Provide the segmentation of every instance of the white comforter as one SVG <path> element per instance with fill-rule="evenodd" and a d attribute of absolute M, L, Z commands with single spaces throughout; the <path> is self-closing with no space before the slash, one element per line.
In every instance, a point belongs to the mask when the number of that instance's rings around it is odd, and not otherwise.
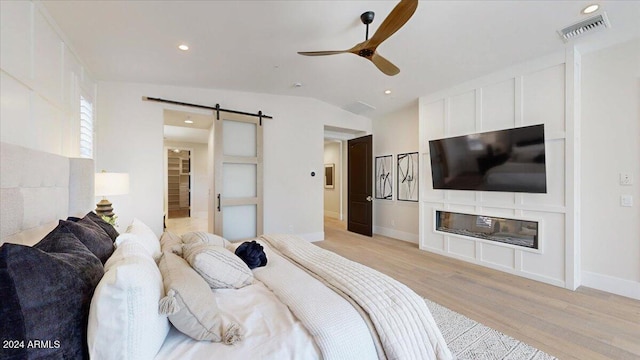
<path fill-rule="evenodd" d="M 423 299 L 400 283 L 374 270 L 343 258 L 300 239 L 284 235 L 260 238 L 268 258 L 268 265 L 254 270 L 255 284 L 239 289 L 215 289 L 217 306 L 227 320 L 242 324 L 244 331 L 243 340 L 233 345 L 194 340 L 172 328 L 155 360 L 195 359 L 323 359 L 327 360 L 338 359 L 448 359 L 452 357 Z M 312 271 L 301 269 L 302 263 Z"/>
<path fill-rule="evenodd" d="M 296 319 L 283 303 L 278 300 L 273 293 L 260 282 L 240 289 L 223 289 L 215 290 L 217 305 L 226 322 L 234 322 L 242 324 L 244 339 L 233 345 L 228 345 L 207 341 L 197 341 L 182 333 L 172 327 L 160 350 L 154 360 L 199 360 L 222 359 L 227 360 L 270 359 L 276 360 L 285 359 L 303 359 L 316 360 L 322 358 L 313 338 L 300 321 Z"/>
<path fill-rule="evenodd" d="M 254 269 L 254 276 L 268 287 L 291 311 L 310 333 L 325 360 L 338 359 L 378 359 L 375 342 L 365 320 L 353 306 L 341 296 L 308 273 L 283 257 L 277 252 L 272 250 L 264 241 L 260 241 L 264 248 L 268 261 L 267 266 Z"/>
<path fill-rule="evenodd" d="M 381 343 L 384 353 L 377 356 L 391 359 L 451 359 L 452 355 L 441 334 L 423 299 L 404 285 L 389 277 L 363 265 L 351 261 L 331 252 L 327 251 L 294 236 L 286 235 L 261 236 L 265 242 L 292 261 L 335 288 L 346 297 L 356 302 L 367 314 Z M 293 307 L 304 307 L 299 303 L 306 300 L 293 297 L 281 298 L 304 323 L 302 316 Z M 297 287 L 304 292 L 304 285 L 291 280 L 287 289 L 287 293 L 295 293 Z M 344 336 L 348 339 L 354 335 L 346 331 L 332 334 L 334 336 Z M 319 342 L 319 346 L 325 355 L 323 347 Z M 267 279 L 260 279 L 268 285 Z M 277 294 L 279 292 L 271 288 Z"/>

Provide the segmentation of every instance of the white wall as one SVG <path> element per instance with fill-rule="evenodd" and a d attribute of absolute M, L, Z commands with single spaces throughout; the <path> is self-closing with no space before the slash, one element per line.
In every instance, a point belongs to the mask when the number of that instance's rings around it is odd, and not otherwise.
<path fill-rule="evenodd" d="M 573 148 L 573 124 L 564 103 L 574 101 L 566 94 L 572 94 L 574 86 L 572 81 L 573 53 L 568 52 L 537 59 L 437 93 L 420 98 L 420 147 L 421 157 L 420 248 L 559 286 L 575 288 L 576 274 L 573 266 L 575 258 L 573 236 L 567 236 L 574 227 L 572 217 L 574 211 L 571 188 L 565 191 L 567 182 L 572 185 L 570 171 L 573 167 L 575 155 Z M 542 123 L 545 125 L 545 138 L 547 181 L 547 194 L 446 190 L 433 190 L 427 140 Z M 504 244 L 451 234 L 447 235 L 435 231 L 434 213 L 439 210 L 539 221 L 541 225 L 539 242 L 541 251 L 532 251 Z"/>
<path fill-rule="evenodd" d="M 640 39 L 629 42 L 582 56 L 582 151 L 581 192 L 582 276 L 584 285 L 640 299 Z M 632 186 L 619 185 L 619 176 L 621 172 L 629 173 L 634 181 Z M 620 207 L 620 195 L 633 195 L 633 207 Z"/>
<path fill-rule="evenodd" d="M 66 43 L 62 34 L 50 19 L 46 11 L 41 5 L 27 1 L 0 1 L 0 140 L 6 142 L 34 149 L 66 156 L 79 156 L 79 98 L 81 94 L 86 98 L 95 99 L 95 83 Z"/>
<path fill-rule="evenodd" d="M 554 55 L 528 62 L 420 99 L 420 136 L 422 157 L 421 211 L 421 248 L 571 289 L 582 285 L 634 298 L 640 299 L 640 212 L 638 208 L 640 163 L 640 39 L 585 54 L 569 49 L 562 58 Z M 451 191 L 435 191 L 431 188 L 430 167 L 424 160 L 428 158 L 428 139 L 533 123 L 538 119 L 546 125 L 547 175 L 549 193 L 545 195 Z M 538 254 L 491 246 L 478 241 L 437 234 L 433 232 L 433 212 L 435 208 L 518 217 L 525 216 L 543 219 L 543 254 Z M 631 174 L 633 186 L 619 185 L 619 173 Z M 620 195 L 632 195 L 634 203 L 633 207 L 621 207 Z"/>
<path fill-rule="evenodd" d="M 208 210 L 208 203 L 207 205 L 209 185 L 207 164 L 208 158 L 208 144 L 186 142 L 164 141 L 164 146 L 167 147 L 192 150 L 190 155 L 191 167 L 191 217 L 206 218 Z"/>
<path fill-rule="evenodd" d="M 342 184 L 341 157 L 341 142 L 325 142 L 324 149 L 324 164 L 334 164 L 334 188 L 324 188 L 324 215 L 330 217 L 338 219 L 340 218 L 340 202 L 341 198 L 340 196 Z"/>
<path fill-rule="evenodd" d="M 269 233 L 283 233 L 292 232 L 303 236 L 309 240 L 319 240 L 324 238 L 323 225 L 323 176 L 310 177 L 311 170 L 323 174 L 324 125 L 356 129 L 371 133 L 371 120 L 313 99 L 208 89 L 111 82 L 99 82 L 99 112 L 103 122 L 98 134 L 98 167 L 117 165 L 130 174 L 131 192 L 126 202 L 126 209 L 119 211 L 122 221 L 130 221 L 134 216 L 139 218 L 159 234 L 162 228 L 163 188 L 163 128 L 163 109 L 168 108 L 179 109 L 172 105 L 142 101 L 143 96 L 157 97 L 197 104 L 212 105 L 219 103 L 224 108 L 255 112 L 261 110 L 275 119 L 264 119 L 264 232 Z"/>
<path fill-rule="evenodd" d="M 375 120 L 373 124 L 374 133 L 373 146 L 374 156 L 393 155 L 392 167 L 393 189 L 393 200 L 374 199 L 374 233 L 418 244 L 419 222 L 419 207 L 417 202 L 397 201 L 397 154 L 418 151 L 418 138 L 414 135 L 418 133 L 418 101 L 415 104 L 401 111 L 387 115 L 383 118 Z"/>

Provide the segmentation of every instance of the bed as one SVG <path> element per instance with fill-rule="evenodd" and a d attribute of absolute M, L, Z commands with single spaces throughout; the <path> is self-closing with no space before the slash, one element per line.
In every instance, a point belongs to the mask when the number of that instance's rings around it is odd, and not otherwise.
<path fill-rule="evenodd" d="M 72 159 L 1 143 L 0 293 L 3 298 L 0 307 L 0 358 L 185 359 L 215 358 L 226 359 L 448 359 L 452 357 L 423 299 L 402 284 L 365 266 L 348 260 L 291 235 L 262 235 L 250 246 L 261 251 L 263 266 L 249 268 L 247 260 L 235 254 L 244 243 L 232 243 L 212 234 L 194 232 L 180 236 L 166 232 L 159 238 L 137 218 L 120 234 L 92 214 L 94 166 L 92 160 Z"/>

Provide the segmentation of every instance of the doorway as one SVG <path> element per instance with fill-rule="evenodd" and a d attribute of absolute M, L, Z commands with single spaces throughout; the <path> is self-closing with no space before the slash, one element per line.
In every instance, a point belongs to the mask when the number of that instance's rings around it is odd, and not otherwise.
<path fill-rule="evenodd" d="M 331 140 L 325 139 L 324 146 L 324 214 L 325 218 L 330 218 L 339 220 L 343 220 L 343 212 L 342 195 L 343 191 L 342 170 L 342 165 L 343 141 L 339 140 Z"/>
<path fill-rule="evenodd" d="M 164 210 L 166 225 L 177 223 L 183 229 L 207 231 L 208 205 L 208 200 L 212 167 L 209 160 L 209 136 L 213 122 L 213 116 L 200 113 L 169 109 L 163 110 L 164 124 L 163 134 L 164 138 Z"/>
<path fill-rule="evenodd" d="M 191 217 L 191 165 L 190 150 L 175 148 L 166 150 L 167 162 L 167 200 L 168 204 L 167 209 L 167 219 Z"/>
<path fill-rule="evenodd" d="M 323 205 L 324 217 L 324 223 L 330 222 L 333 226 L 337 226 L 346 229 L 347 225 L 346 221 L 349 215 L 349 210 L 347 193 L 348 183 L 348 170 L 347 147 L 348 141 L 366 135 L 364 131 L 324 125 L 324 132 L 325 147 L 324 160 L 324 165 L 334 164 L 334 184 L 335 188 L 331 191 L 332 195 L 337 198 L 337 206 L 335 203 L 336 199 L 330 200 L 328 196 L 329 189 L 324 188 L 324 201 Z M 327 145 L 336 147 L 332 151 L 340 153 L 338 155 L 332 155 L 328 154 Z M 325 174 L 324 168 L 321 173 Z M 329 201 L 335 201 L 330 204 Z"/>

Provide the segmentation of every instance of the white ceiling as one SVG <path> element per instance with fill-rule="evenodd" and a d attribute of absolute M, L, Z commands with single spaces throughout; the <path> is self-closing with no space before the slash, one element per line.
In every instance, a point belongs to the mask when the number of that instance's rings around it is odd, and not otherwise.
<path fill-rule="evenodd" d="M 420 1 L 417 11 L 407 24 L 378 48 L 379 53 L 398 66 L 402 73 L 393 77 L 385 76 L 366 60 L 350 54 L 319 57 L 301 57 L 296 51 L 333 50 L 347 49 L 364 39 L 364 27 L 358 18 L 363 11 L 372 10 L 377 14 L 370 30 L 371 35 L 397 2 L 391 1 L 54 1 L 41 1 L 66 36 L 73 49 L 98 80 L 140 82 L 312 97 L 346 109 L 359 100 L 376 108 L 362 115 L 375 119 L 414 103 L 418 97 L 533 58 L 559 51 L 574 44 L 584 51 L 605 46 L 640 36 L 640 1 L 597 1 L 608 15 L 613 28 L 587 35 L 569 44 L 562 43 L 556 30 L 588 18 L 580 12 L 590 1 Z M 191 50 L 182 53 L 176 46 L 184 41 Z M 384 89 L 392 89 L 392 95 L 383 95 Z"/>
<path fill-rule="evenodd" d="M 207 144 L 208 142 L 210 129 L 213 124 L 213 116 L 190 112 L 181 111 L 166 109 L 163 114 L 164 118 L 164 140 L 170 141 L 181 142 L 198 143 Z M 190 124 L 185 123 L 185 119 L 193 122 Z"/>

